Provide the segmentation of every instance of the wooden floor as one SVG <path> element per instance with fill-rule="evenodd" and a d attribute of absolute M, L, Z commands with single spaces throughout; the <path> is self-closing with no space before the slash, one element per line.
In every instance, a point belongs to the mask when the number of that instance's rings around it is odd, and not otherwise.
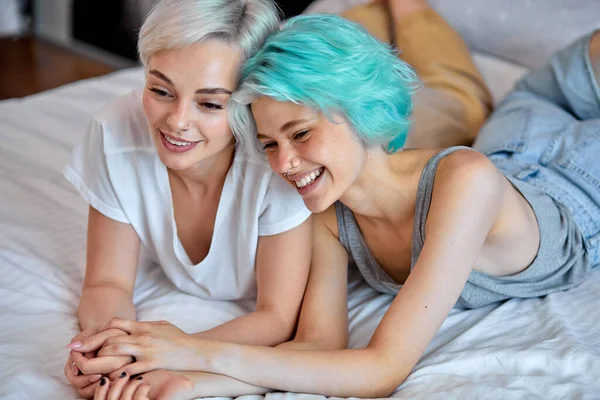
<path fill-rule="evenodd" d="M 59 86 L 71 82 L 101 75 L 114 71 L 115 68 L 82 55 L 70 51 L 39 39 L 31 38 L 0 38 L 0 100 L 17 97 L 22 97 Z"/>

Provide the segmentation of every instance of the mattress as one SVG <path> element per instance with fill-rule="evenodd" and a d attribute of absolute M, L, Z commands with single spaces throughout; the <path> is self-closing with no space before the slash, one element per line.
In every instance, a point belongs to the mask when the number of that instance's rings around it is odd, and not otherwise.
<path fill-rule="evenodd" d="M 79 398 L 63 376 L 63 366 L 68 354 L 65 346 L 78 331 L 76 312 L 84 271 L 87 205 L 60 174 L 70 151 L 83 133 L 92 114 L 110 100 L 143 84 L 143 70 L 135 68 L 65 86 L 25 98 L 0 101 L 0 399 L 11 400 L 36 399 L 59 400 Z M 599 399 L 600 393 L 600 271 L 594 271 L 589 279 L 577 288 L 538 299 L 516 300 L 475 310 L 452 312 L 412 373 L 391 397 L 407 399 L 522 399 Z M 141 260 L 143 265 L 136 287 L 134 300 L 141 320 L 167 319 L 189 333 L 207 329 L 253 310 L 253 301 L 229 302 L 204 300 L 176 291 L 157 265 Z M 393 297 L 373 292 L 352 269 L 350 276 L 350 347 L 365 347 Z M 483 55 L 477 55 L 476 59 L 496 99 L 500 99 L 524 69 Z M 281 393 L 265 395 L 269 399 L 318 399 L 322 396 Z M 264 396 L 244 396 L 245 399 L 259 399 Z"/>

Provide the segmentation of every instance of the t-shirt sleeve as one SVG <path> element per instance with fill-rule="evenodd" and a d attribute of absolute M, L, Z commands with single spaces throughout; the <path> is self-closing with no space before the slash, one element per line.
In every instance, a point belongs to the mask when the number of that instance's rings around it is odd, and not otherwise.
<path fill-rule="evenodd" d="M 279 177 L 273 174 L 263 201 L 262 211 L 259 217 L 258 226 L 258 236 L 268 236 L 278 234 L 295 228 L 307 219 L 311 213 L 305 206 L 301 197 L 293 187 L 285 182 Z"/>
<path fill-rule="evenodd" d="M 89 126 L 82 141 L 75 147 L 71 155 L 69 163 L 65 166 L 63 173 L 65 177 L 77 190 L 80 194 L 92 207 L 111 219 L 124 223 L 130 223 L 123 211 L 111 181 L 104 149 L 104 129 L 101 123 L 94 119 Z"/>

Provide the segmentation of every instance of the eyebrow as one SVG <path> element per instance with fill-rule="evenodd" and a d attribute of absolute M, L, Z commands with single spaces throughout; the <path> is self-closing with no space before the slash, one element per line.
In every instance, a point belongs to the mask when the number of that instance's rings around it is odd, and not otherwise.
<path fill-rule="evenodd" d="M 199 89 L 194 92 L 197 94 L 224 94 L 231 95 L 233 91 L 223 88 L 217 87 L 215 88 L 205 88 Z M 169 85 L 174 86 L 173 82 L 166 75 L 155 69 L 149 70 L 149 74 L 153 75 L 169 84 Z"/>

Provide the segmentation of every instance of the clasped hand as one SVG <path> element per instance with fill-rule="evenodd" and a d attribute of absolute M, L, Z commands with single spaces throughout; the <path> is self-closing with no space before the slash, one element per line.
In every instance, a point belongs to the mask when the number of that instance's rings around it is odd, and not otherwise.
<path fill-rule="evenodd" d="M 67 347 L 72 350 L 71 358 L 76 367 L 85 375 L 109 375 L 111 381 L 125 373 L 130 376 L 158 369 L 185 370 L 190 367 L 191 345 L 192 337 L 167 321 L 149 322 L 138 322 L 114 317 L 109 323 L 95 334 L 74 339 Z M 96 353 L 96 358 L 88 358 L 83 355 Z"/>

